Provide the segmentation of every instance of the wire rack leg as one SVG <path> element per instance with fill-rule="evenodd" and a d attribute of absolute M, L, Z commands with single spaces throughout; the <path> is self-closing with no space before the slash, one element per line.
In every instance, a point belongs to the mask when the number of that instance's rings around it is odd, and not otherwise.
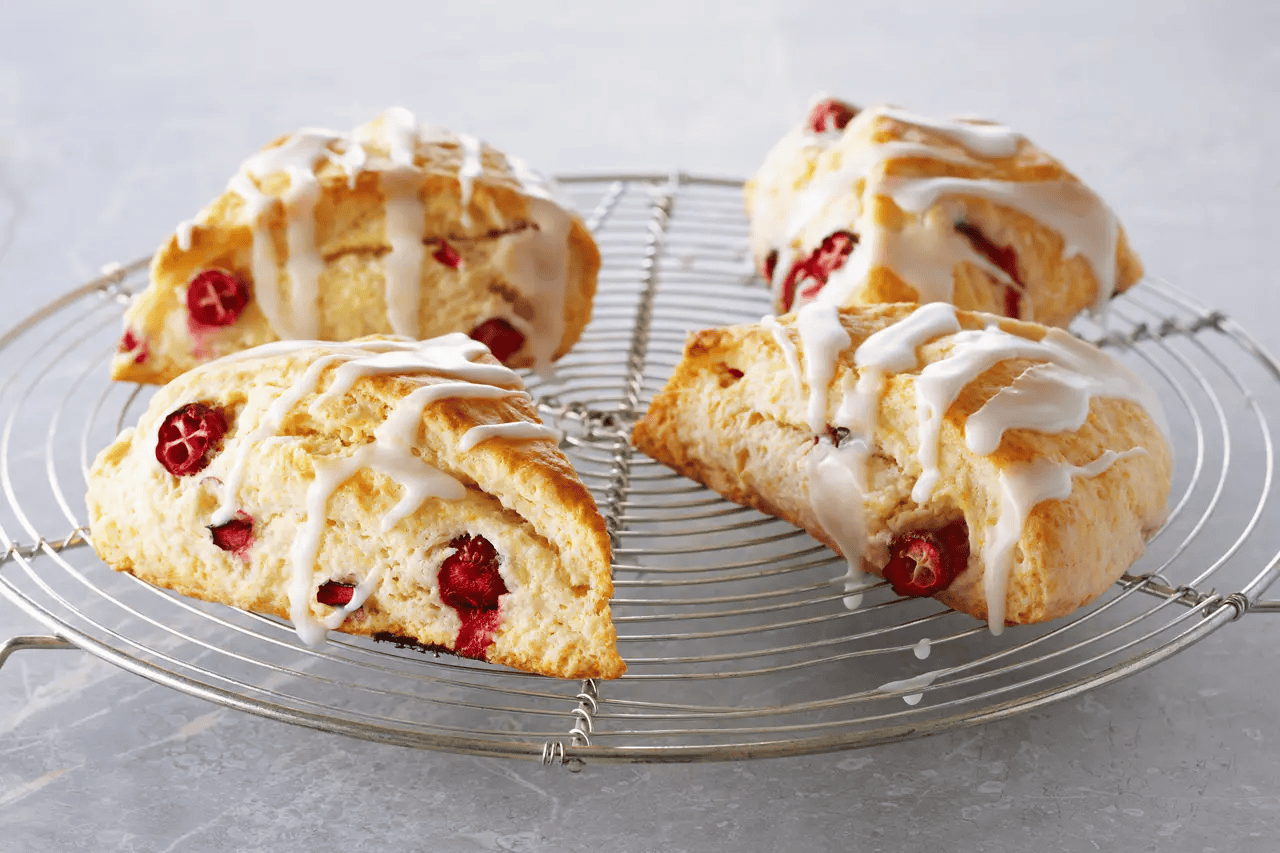
<path fill-rule="evenodd" d="M 27 649 L 74 649 L 78 648 L 75 644 L 56 636 L 18 636 L 10 639 L 0 644 L 0 668 L 2 668 L 9 657 L 15 652 Z"/>

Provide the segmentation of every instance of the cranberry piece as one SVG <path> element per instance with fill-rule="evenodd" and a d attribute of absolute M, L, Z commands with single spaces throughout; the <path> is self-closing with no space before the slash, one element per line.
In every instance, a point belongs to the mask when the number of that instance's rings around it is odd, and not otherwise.
<path fill-rule="evenodd" d="M 819 133 L 834 130 L 843 130 L 858 113 L 858 109 L 852 105 L 838 99 L 830 98 L 819 102 L 812 109 L 807 120 L 807 126 L 812 132 Z"/>
<path fill-rule="evenodd" d="M 447 605 L 458 610 L 493 610 L 498 607 L 499 597 L 508 591 L 498 571 L 498 554 L 492 543 L 484 537 L 465 534 L 451 541 L 448 546 L 457 550 L 442 562 L 438 575 L 441 597 Z"/>
<path fill-rule="evenodd" d="M 187 307 L 190 318 L 199 325 L 219 327 L 234 324 L 249 302 L 250 296 L 247 284 L 230 272 L 215 267 L 201 271 L 190 280 L 187 292 Z"/>
<path fill-rule="evenodd" d="M 318 589 L 316 599 L 319 603 L 330 606 L 337 607 L 345 606 L 351 602 L 354 596 L 355 585 L 326 580 Z"/>
<path fill-rule="evenodd" d="M 181 477 L 197 473 L 207 466 L 227 430 L 227 423 L 223 413 L 202 403 L 189 403 L 166 416 L 159 429 L 155 454 L 158 461 L 170 474 Z"/>
<path fill-rule="evenodd" d="M 254 524 L 253 518 L 240 511 L 235 518 L 222 524 L 209 527 L 214 544 L 221 549 L 243 557 L 254 540 L 253 530 Z"/>
<path fill-rule="evenodd" d="M 439 240 L 439 246 L 432 256 L 436 261 L 444 265 L 455 269 L 458 268 L 462 261 L 461 257 L 445 240 Z"/>
<path fill-rule="evenodd" d="M 946 589 L 967 566 L 969 557 L 968 530 L 965 520 L 961 519 L 936 530 L 923 530 L 911 531 L 894 536 L 890 543 L 890 559 L 883 572 L 885 579 L 891 583 L 895 592 L 904 596 L 930 596 Z"/>
<path fill-rule="evenodd" d="M 1016 253 L 1012 247 L 1004 247 L 996 245 L 972 222 L 962 221 L 955 225 L 956 231 L 968 239 L 975 250 L 984 256 L 994 265 L 1006 273 L 1017 286 L 1004 286 L 1004 316 L 1016 319 L 1020 317 L 1020 306 L 1021 296 L 1026 287 L 1019 276 Z"/>
<path fill-rule="evenodd" d="M 777 250 L 771 250 L 766 256 L 763 262 L 762 269 L 762 275 L 768 281 L 772 281 L 779 255 Z"/>
<path fill-rule="evenodd" d="M 499 604 L 500 597 L 509 592 L 498 571 L 498 555 L 493 545 L 485 537 L 465 534 L 450 541 L 449 546 L 457 550 L 443 561 L 438 576 L 441 596 L 445 603 L 456 610 L 462 622 L 454 650 L 458 654 L 473 658 L 484 659 L 502 620 Z"/>
<path fill-rule="evenodd" d="M 134 364 L 143 364 L 149 356 L 149 347 L 146 340 L 138 336 L 132 329 L 127 329 L 124 334 L 116 350 L 120 353 L 135 353 Z"/>
<path fill-rule="evenodd" d="M 826 284 L 831 274 L 842 267 L 858 242 L 858 236 L 848 231 L 838 231 L 827 236 L 810 255 L 793 265 L 782 286 L 781 303 L 784 312 L 790 311 L 794 303 L 798 287 L 800 299 L 811 300 Z"/>
<path fill-rule="evenodd" d="M 504 362 L 524 346 L 525 336 L 507 321 L 500 318 L 490 318 L 472 329 L 469 336 L 473 339 L 486 345 L 497 359 Z"/>

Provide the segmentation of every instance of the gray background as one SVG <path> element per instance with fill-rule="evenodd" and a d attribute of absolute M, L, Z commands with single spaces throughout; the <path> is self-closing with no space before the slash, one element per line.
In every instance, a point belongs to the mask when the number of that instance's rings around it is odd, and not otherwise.
<path fill-rule="evenodd" d="M 397 103 L 438 124 L 470 131 L 550 172 L 672 169 L 744 177 L 820 89 L 865 103 L 892 101 L 926 112 L 996 116 L 1043 144 L 1109 199 L 1149 267 L 1237 317 L 1271 350 L 1279 350 L 1273 256 L 1280 214 L 1274 158 L 1280 143 L 1280 5 L 1187 2 L 1002 4 L 796 2 L 571 4 L 373 2 L 299 5 L 263 0 L 203 5 L 133 2 L 0 4 L 0 302 L 8 323 L 94 275 L 104 262 L 141 257 L 223 186 L 240 161 L 269 138 L 305 124 L 348 128 Z M 158 687 L 78 652 L 22 652 L 0 670 L 0 850 L 318 850 L 322 849 L 613 850 L 1276 850 L 1280 717 L 1270 691 L 1280 678 L 1278 619 L 1255 613 L 1151 671 L 1032 714 L 914 742 L 817 757 L 689 766 L 591 766 L 578 775 L 538 765 L 376 746 L 257 719 Z M 7 602 L 0 602 L 0 638 L 40 629 Z"/>

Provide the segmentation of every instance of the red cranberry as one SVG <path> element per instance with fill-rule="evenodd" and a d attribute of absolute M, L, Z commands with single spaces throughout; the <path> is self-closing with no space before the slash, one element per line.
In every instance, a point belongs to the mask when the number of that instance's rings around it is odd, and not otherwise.
<path fill-rule="evenodd" d="M 202 403 L 189 403 L 166 416 L 159 429 L 155 454 L 158 461 L 169 473 L 180 477 L 194 474 L 204 469 L 217 449 L 227 430 L 227 423 L 223 413 Z"/>
<path fill-rule="evenodd" d="M 337 607 L 345 606 L 351 602 L 354 596 L 355 585 L 326 580 L 318 589 L 316 599 L 319 603 L 330 606 Z"/>
<path fill-rule="evenodd" d="M 762 274 L 766 281 L 772 281 L 779 255 L 777 250 L 771 250 L 766 256 L 763 262 L 762 269 Z"/>
<path fill-rule="evenodd" d="M 1016 252 L 1010 247 L 997 246 L 973 222 L 961 221 L 955 225 L 956 231 L 967 238 L 975 250 L 984 256 L 994 265 L 1006 273 L 1017 286 L 1004 286 L 1004 315 L 1012 318 L 1019 318 L 1021 295 L 1025 287 L 1019 275 Z"/>
<path fill-rule="evenodd" d="M 146 340 L 138 336 L 132 329 L 127 329 L 124 334 L 116 350 L 120 353 L 135 353 L 134 364 L 142 364 L 149 358 L 149 347 Z"/>
<path fill-rule="evenodd" d="M 498 554 L 492 543 L 484 537 L 465 534 L 451 541 L 448 546 L 457 550 L 442 562 L 438 575 L 441 596 L 446 604 L 458 610 L 470 609 L 491 610 L 498 608 L 499 597 L 508 591 L 498 571 Z"/>
<path fill-rule="evenodd" d="M 485 537 L 465 534 L 450 541 L 449 546 L 457 550 L 443 561 L 438 576 L 441 597 L 447 605 L 455 609 L 462 621 L 454 650 L 458 654 L 473 658 L 484 659 L 502 620 L 499 600 L 508 590 L 498 571 L 498 555 L 493 545 Z"/>
<path fill-rule="evenodd" d="M 250 296 L 247 284 L 230 272 L 215 267 L 201 271 L 190 280 L 187 292 L 187 307 L 190 318 L 199 325 L 219 327 L 234 324 L 249 302 Z"/>
<path fill-rule="evenodd" d="M 961 519 L 937 530 L 929 531 L 925 530 L 911 531 L 894 536 L 890 543 L 890 559 L 883 572 L 885 579 L 891 583 L 895 592 L 904 596 L 930 596 L 946 589 L 967 566 L 969 557 L 968 529 L 965 520 Z"/>
<path fill-rule="evenodd" d="M 209 527 L 214 544 L 221 549 L 243 557 L 254 540 L 253 530 L 254 524 L 253 518 L 242 512 L 238 512 L 235 518 L 223 524 Z"/>
<path fill-rule="evenodd" d="M 486 345 L 498 360 L 504 362 L 524 346 L 525 336 L 507 321 L 500 318 L 491 318 L 472 329 L 469 336 L 473 339 Z"/>
<path fill-rule="evenodd" d="M 795 301 L 797 289 L 801 298 L 807 300 L 812 299 L 826 284 L 831 274 L 842 267 L 858 242 L 858 236 L 848 231 L 838 231 L 827 236 L 811 254 L 793 265 L 782 286 L 781 303 L 784 312 L 790 311 Z"/>
<path fill-rule="evenodd" d="M 445 240 L 439 240 L 439 246 L 432 256 L 436 261 L 444 265 L 455 269 L 458 268 L 462 261 L 461 257 Z"/>
<path fill-rule="evenodd" d="M 858 113 L 858 109 L 848 103 L 832 98 L 821 101 L 812 108 L 807 120 L 807 125 L 810 130 L 816 133 L 820 133 L 833 130 L 843 130 Z"/>

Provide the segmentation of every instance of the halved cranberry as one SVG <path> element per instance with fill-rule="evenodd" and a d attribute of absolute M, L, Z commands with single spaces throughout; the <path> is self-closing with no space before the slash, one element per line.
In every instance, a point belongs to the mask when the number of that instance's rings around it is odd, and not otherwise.
<path fill-rule="evenodd" d="M 118 345 L 117 352 L 122 353 L 135 353 L 134 364 L 141 364 L 146 361 L 149 356 L 149 347 L 145 339 L 140 337 L 131 329 L 127 329 Z"/>
<path fill-rule="evenodd" d="M 502 620 L 499 599 L 509 592 L 498 571 L 498 555 L 493 545 L 485 537 L 463 534 L 448 544 L 457 550 L 442 562 L 438 575 L 441 597 L 447 605 L 455 609 L 462 622 L 455 644 L 454 653 L 484 660 Z"/>
<path fill-rule="evenodd" d="M 486 345 L 497 359 L 504 362 L 524 346 L 525 336 L 507 321 L 501 318 L 491 318 L 472 329 L 469 336 L 473 339 Z"/>
<path fill-rule="evenodd" d="M 858 236 L 848 231 L 837 231 L 827 236 L 810 255 L 794 264 L 783 282 L 781 300 L 783 312 L 790 311 L 795 301 L 797 289 L 801 298 L 807 300 L 812 299 L 826 284 L 831 274 L 842 267 L 858 242 Z"/>
<path fill-rule="evenodd" d="M 234 324 L 249 302 L 250 296 L 248 285 L 233 274 L 223 269 L 211 268 L 200 272 L 189 281 L 187 293 L 187 307 L 190 318 L 199 325 L 219 327 Z"/>
<path fill-rule="evenodd" d="M 244 556 L 254 539 L 253 531 L 254 521 L 252 517 L 242 512 L 238 512 L 235 518 L 222 524 L 209 527 L 214 544 L 222 550 L 231 552 L 239 556 Z"/>
<path fill-rule="evenodd" d="M 436 261 L 446 266 L 453 268 L 458 268 L 462 260 L 460 255 L 444 240 L 439 240 L 439 246 L 432 255 Z"/>
<path fill-rule="evenodd" d="M 890 582 L 895 592 L 904 596 L 930 596 L 946 589 L 967 566 L 969 557 L 968 529 L 965 521 L 961 519 L 936 530 L 918 530 L 895 535 L 890 542 L 890 559 L 883 572 L 884 578 Z"/>
<path fill-rule="evenodd" d="M 155 455 L 158 461 L 169 473 L 180 477 L 194 474 L 204 469 L 217 449 L 227 430 L 227 423 L 223 413 L 202 403 L 189 403 L 166 416 L 158 431 Z"/>
<path fill-rule="evenodd" d="M 335 607 L 345 606 L 351 602 L 354 596 L 355 585 L 326 580 L 318 589 L 316 599 L 319 603 Z"/>
<path fill-rule="evenodd" d="M 1017 286 L 1004 285 L 1004 316 L 1016 319 L 1020 317 L 1020 300 L 1025 287 L 1019 275 L 1016 254 L 1013 248 L 995 245 L 974 223 L 967 221 L 962 221 L 955 224 L 956 231 L 968 239 L 975 250 L 984 256 L 994 265 L 1006 273 Z"/>
<path fill-rule="evenodd" d="M 807 120 L 807 127 L 816 134 L 832 130 L 843 130 L 858 113 L 858 109 L 852 105 L 837 99 L 831 98 L 819 102 L 812 109 Z"/>
<path fill-rule="evenodd" d="M 438 575 L 441 597 L 447 605 L 459 610 L 469 609 L 492 610 L 498 607 L 499 597 L 509 592 L 498 571 L 498 554 L 491 542 L 482 536 L 465 534 L 452 540 L 448 546 L 456 550 L 442 562 Z"/>

